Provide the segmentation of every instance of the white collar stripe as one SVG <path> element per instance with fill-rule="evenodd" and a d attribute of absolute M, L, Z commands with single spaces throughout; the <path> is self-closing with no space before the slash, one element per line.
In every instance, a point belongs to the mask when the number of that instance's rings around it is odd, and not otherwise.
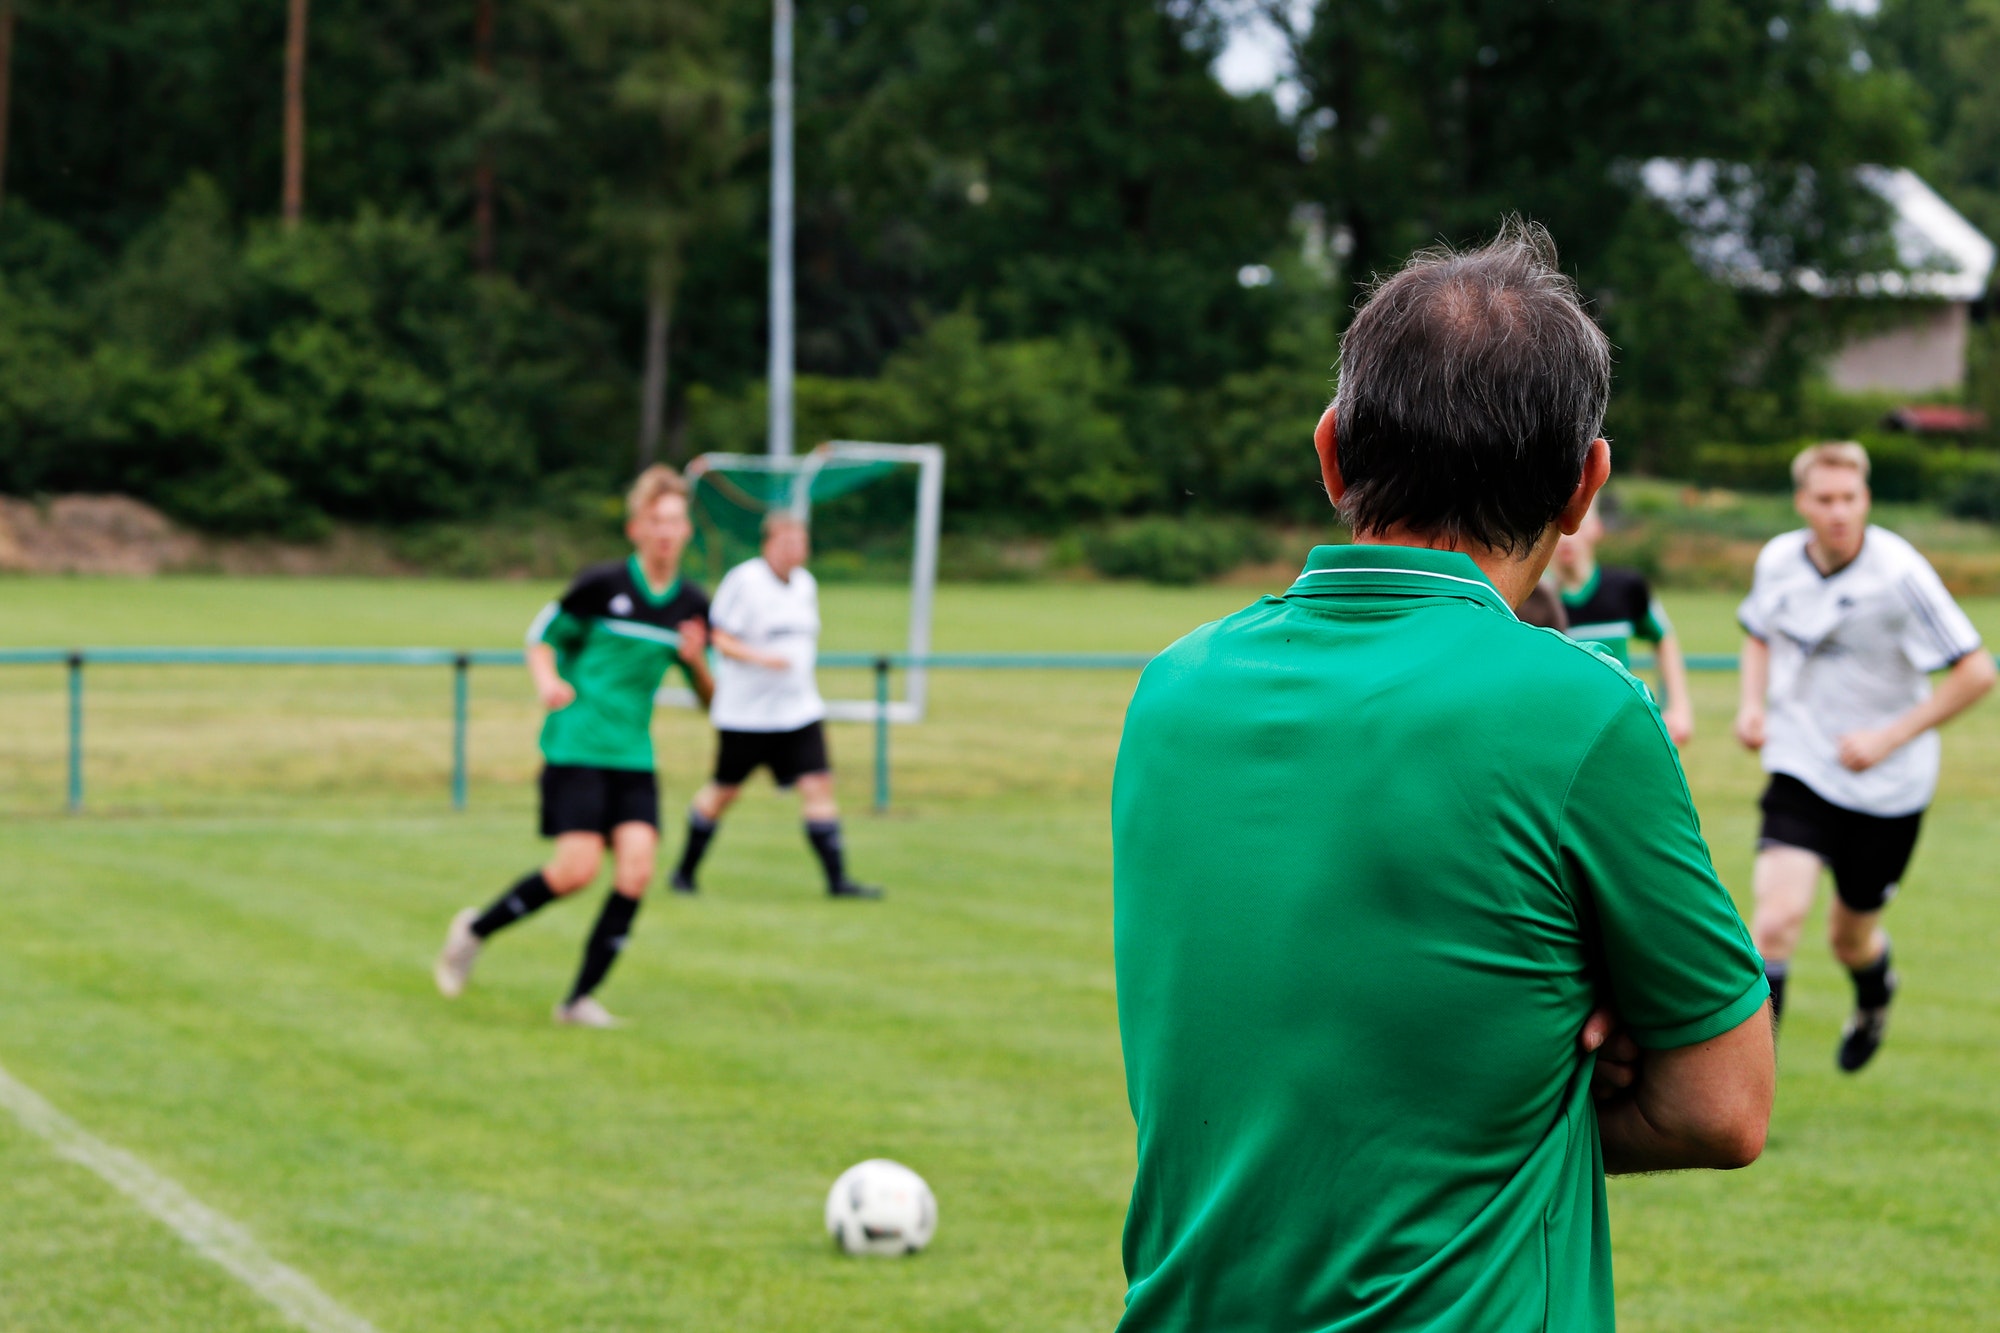
<path fill-rule="evenodd" d="M 1465 584 L 1497 595 L 1497 591 L 1484 581 L 1428 571 L 1381 567 L 1345 567 L 1303 571 L 1298 581 L 1315 576 L 1345 574 L 1381 574 L 1435 578 Z"/>
<path fill-rule="evenodd" d="M 1344 567 L 1305 570 L 1291 587 L 1295 589 L 1308 578 L 1329 575 L 1384 575 L 1417 577 L 1438 579 L 1468 586 L 1478 591 L 1484 600 L 1488 600 L 1513 615 L 1511 608 L 1507 608 L 1494 587 L 1484 580 L 1468 578 L 1430 571 L 1388 567 Z"/>

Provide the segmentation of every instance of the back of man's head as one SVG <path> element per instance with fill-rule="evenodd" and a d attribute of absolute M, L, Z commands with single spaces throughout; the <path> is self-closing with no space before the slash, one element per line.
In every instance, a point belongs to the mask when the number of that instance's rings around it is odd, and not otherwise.
<path fill-rule="evenodd" d="M 1490 243 L 1470 251 L 1428 250 L 1374 289 L 1343 337 L 1335 413 L 1338 463 L 1346 489 L 1338 507 L 1355 531 L 1381 534 L 1399 529 L 1434 540 L 1524 554 L 1543 535 L 1575 493 L 1590 444 L 1600 431 L 1609 396 L 1610 344 L 1583 309 L 1574 285 L 1557 267 L 1554 243 L 1542 227 L 1514 220 Z"/>

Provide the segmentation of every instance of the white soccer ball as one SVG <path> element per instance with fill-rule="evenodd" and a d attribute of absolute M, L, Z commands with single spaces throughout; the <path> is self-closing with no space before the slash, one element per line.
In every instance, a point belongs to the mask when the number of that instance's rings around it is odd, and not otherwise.
<path fill-rule="evenodd" d="M 937 1225 L 937 1207 L 931 1189 L 917 1173 L 893 1160 L 871 1159 L 849 1168 L 835 1181 L 825 1206 L 826 1229 L 843 1251 L 852 1255 L 899 1256 L 917 1252 L 930 1243 Z"/>

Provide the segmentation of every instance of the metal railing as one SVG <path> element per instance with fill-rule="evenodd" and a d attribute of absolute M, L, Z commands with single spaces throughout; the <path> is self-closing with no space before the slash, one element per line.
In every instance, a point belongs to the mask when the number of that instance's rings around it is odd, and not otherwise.
<path fill-rule="evenodd" d="M 468 801 L 468 733 L 471 667 L 523 665 L 520 649 L 229 647 L 93 647 L 89 648 L 0 648 L 0 665 L 63 665 L 67 671 L 68 756 L 67 761 L 67 808 L 74 814 L 84 807 L 85 668 L 89 665 L 451 667 L 453 721 L 450 789 L 454 809 L 464 809 Z M 873 674 L 874 765 L 873 806 L 880 813 L 890 803 L 891 672 L 912 667 L 945 670 L 1140 670 L 1154 657 L 1153 653 L 890 653 L 824 652 L 817 659 L 822 667 L 869 669 Z M 1686 659 L 1690 671 L 1721 672 L 1737 670 L 1737 657 L 1727 654 L 1691 654 Z M 1637 658 L 1635 669 L 1651 667 L 1650 658 Z"/>
<path fill-rule="evenodd" d="M 67 806 L 72 813 L 82 812 L 85 800 L 85 674 L 87 666 L 132 665 L 169 666 L 448 667 L 452 670 L 453 731 L 450 786 L 453 808 L 464 810 L 469 799 L 468 744 L 470 673 L 472 666 L 522 666 L 524 658 L 520 649 L 229 647 L 0 648 L 0 665 L 58 665 L 67 668 Z M 942 669 L 1138 670 L 1151 660 L 1151 653 L 1008 654 L 936 653 L 922 655 L 829 652 L 820 654 L 819 665 L 829 668 L 863 668 L 873 672 L 874 808 L 886 811 L 890 797 L 891 672 L 915 666 Z"/>

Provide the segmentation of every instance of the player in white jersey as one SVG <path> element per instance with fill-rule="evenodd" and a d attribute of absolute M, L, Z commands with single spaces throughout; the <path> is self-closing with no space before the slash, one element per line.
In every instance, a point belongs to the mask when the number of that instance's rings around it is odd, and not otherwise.
<path fill-rule="evenodd" d="M 1864 1066 L 1881 1044 L 1897 982 L 1880 916 L 1904 873 L 1938 780 L 1940 744 L 1934 729 L 1971 706 L 1992 687 L 1997 670 L 1979 635 L 1922 555 L 1898 535 L 1869 524 L 1868 458 L 1859 444 L 1835 443 L 1811 446 L 1794 461 L 1795 505 L 1809 527 L 1774 538 L 1759 555 L 1752 590 L 1738 612 L 1745 632 L 1736 736 L 1761 756 L 1768 774 L 1755 875 L 1754 939 L 1767 967 L 1775 1013 L 1781 1013 L 1788 967 L 1823 867 L 1831 870 L 1837 891 L 1828 922 L 1833 953 L 1852 975 L 1857 1002 L 1836 1055 L 1839 1068 L 1850 1073 Z M 1928 676 L 1945 671 L 1935 692 Z"/>
<path fill-rule="evenodd" d="M 759 767 L 768 767 L 779 787 L 798 787 L 807 838 L 823 867 L 830 897 L 854 899 L 881 898 L 882 890 L 853 882 L 846 874 L 838 810 L 823 725 L 826 709 L 815 681 L 816 646 L 820 628 L 816 582 L 804 565 L 809 553 L 809 534 L 801 518 L 775 511 L 766 517 L 761 555 L 732 569 L 719 584 L 710 606 L 711 639 L 721 657 L 709 716 L 719 735 L 713 779 L 696 794 L 689 810 L 687 841 L 669 887 L 685 895 L 697 892 L 695 875 L 724 811 L 735 801 L 745 780 Z"/>

